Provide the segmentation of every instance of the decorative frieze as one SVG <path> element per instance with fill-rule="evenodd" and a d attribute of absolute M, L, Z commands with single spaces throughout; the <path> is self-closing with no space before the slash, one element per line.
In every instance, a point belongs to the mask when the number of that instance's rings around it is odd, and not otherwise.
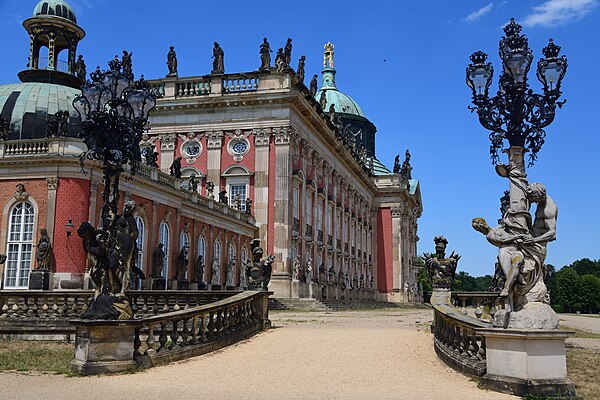
<path fill-rule="evenodd" d="M 278 145 L 289 145 L 291 139 L 294 135 L 295 133 L 292 127 L 279 127 L 277 128 L 273 128 L 273 132 L 275 139 L 275 144 Z"/>
<path fill-rule="evenodd" d="M 392 207 L 391 210 L 392 217 L 402 217 L 403 211 L 403 207 L 401 204 L 400 206 Z"/>

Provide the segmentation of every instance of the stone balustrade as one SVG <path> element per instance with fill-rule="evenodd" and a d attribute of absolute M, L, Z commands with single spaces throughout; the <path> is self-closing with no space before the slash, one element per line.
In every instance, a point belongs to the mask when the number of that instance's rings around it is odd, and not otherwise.
<path fill-rule="evenodd" d="M 256 91 L 259 87 L 260 80 L 258 76 L 253 74 L 237 74 L 235 75 L 227 75 L 223 77 L 222 82 L 222 92 L 226 93 Z"/>
<path fill-rule="evenodd" d="M 464 314 L 451 304 L 451 292 L 433 291 L 431 299 L 431 304 L 434 310 L 434 324 L 432 328 L 434 335 L 434 345 L 436 352 L 441 359 L 449 365 L 462 372 L 480 377 L 486 372 L 486 353 L 485 338 L 477 333 L 477 329 L 485 329 L 492 328 L 491 324 Z"/>
<path fill-rule="evenodd" d="M 187 78 L 183 79 L 179 79 L 176 81 L 175 92 L 175 97 L 200 96 L 209 94 L 211 89 L 211 82 L 210 78 Z"/>
<path fill-rule="evenodd" d="M 460 307 L 460 312 L 464 315 L 468 315 L 469 311 L 468 307 L 472 307 L 474 316 L 486 320 L 491 320 L 498 309 L 504 308 L 504 303 L 500 297 L 498 292 L 452 292 L 451 297 L 452 303 L 456 308 Z"/>
<path fill-rule="evenodd" d="M 22 290 L 20 291 L 0 291 L 0 338 L 33 338 L 42 337 L 49 340 L 63 340 L 74 332 L 74 328 L 69 325 L 68 320 L 79 317 L 86 309 L 89 302 L 95 293 L 91 290 L 52 291 L 34 291 Z M 142 318 L 187 309 L 217 301 L 236 295 L 239 291 L 155 291 L 146 290 L 128 292 L 136 318 Z M 47 333 L 53 330 L 58 330 L 62 333 L 50 337 Z"/>
<path fill-rule="evenodd" d="M 77 328 L 75 358 L 71 364 L 72 369 L 86 375 L 122 371 L 128 369 L 146 368 L 207 353 L 240 341 L 271 326 L 268 317 L 268 298 L 271 292 L 246 291 L 212 303 L 129 321 L 90 321 L 76 320 L 70 322 Z"/>

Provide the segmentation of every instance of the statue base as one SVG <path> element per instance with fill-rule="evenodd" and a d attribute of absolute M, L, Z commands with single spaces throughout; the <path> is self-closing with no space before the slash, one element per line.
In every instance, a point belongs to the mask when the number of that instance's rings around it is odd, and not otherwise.
<path fill-rule="evenodd" d="M 559 328 L 559 319 L 557 315 L 549 305 L 539 302 L 532 302 L 524 305 L 520 310 L 516 311 L 508 312 L 504 309 L 497 311 L 493 319 L 493 326 L 496 327 L 514 329 L 537 329 L 554 330 Z"/>
<path fill-rule="evenodd" d="M 235 286 L 231 286 L 227 285 L 225 289 L 226 290 L 234 290 L 236 289 Z"/>
<path fill-rule="evenodd" d="M 210 290 L 221 290 L 221 285 L 219 285 L 211 284 L 211 286 Z"/>
<path fill-rule="evenodd" d="M 198 285 L 198 290 L 207 290 L 207 285 L 203 282 L 199 282 Z"/>
<path fill-rule="evenodd" d="M 166 278 L 152 278 L 151 281 L 151 290 L 166 290 Z"/>
<path fill-rule="evenodd" d="M 189 281 L 185 280 L 177 280 L 176 283 L 176 290 L 190 290 Z"/>
<path fill-rule="evenodd" d="M 29 290 L 49 290 L 50 282 L 50 273 L 48 270 L 44 270 L 38 269 L 40 270 L 34 270 L 30 272 L 29 279 Z"/>

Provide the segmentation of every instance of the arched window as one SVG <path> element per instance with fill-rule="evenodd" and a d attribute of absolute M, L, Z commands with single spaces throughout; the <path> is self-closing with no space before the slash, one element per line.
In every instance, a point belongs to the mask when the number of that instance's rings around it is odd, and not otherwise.
<path fill-rule="evenodd" d="M 4 287 L 14 289 L 24 289 L 28 288 L 29 273 L 31 269 L 35 212 L 32 204 L 28 202 L 21 202 L 14 205 L 10 213 L 7 247 L 7 253 L 5 282 Z"/>
<path fill-rule="evenodd" d="M 135 219 L 138 231 L 138 237 L 136 242 L 138 250 L 137 260 L 137 267 L 143 271 L 144 269 L 145 239 L 144 220 L 139 216 L 135 216 Z"/>
<path fill-rule="evenodd" d="M 239 199 L 239 206 L 241 211 L 245 211 L 246 204 L 245 201 L 249 196 L 249 189 L 251 173 L 245 168 L 240 165 L 233 165 L 226 170 L 223 175 L 226 179 L 226 188 L 229 198 L 229 206 L 234 208 L 237 196 Z"/>
<path fill-rule="evenodd" d="M 242 265 L 245 265 L 248 259 L 248 253 L 246 248 L 244 246 L 241 251 L 241 259 Z"/>
<path fill-rule="evenodd" d="M 161 277 L 168 277 L 169 259 L 169 228 L 166 223 L 162 222 L 159 227 L 159 243 L 163 243 L 163 249 L 165 256 L 163 262 L 163 267 Z"/>

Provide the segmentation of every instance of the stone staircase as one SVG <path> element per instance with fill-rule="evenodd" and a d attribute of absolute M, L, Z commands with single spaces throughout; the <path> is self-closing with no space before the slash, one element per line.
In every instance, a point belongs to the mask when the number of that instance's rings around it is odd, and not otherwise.
<path fill-rule="evenodd" d="M 372 309 L 395 308 L 428 308 L 425 304 L 417 303 L 398 303 L 380 302 L 365 300 L 360 301 L 356 300 L 342 301 L 331 299 L 300 299 L 278 298 L 269 298 L 269 310 L 301 310 L 324 311 L 336 311 L 360 309 Z"/>

